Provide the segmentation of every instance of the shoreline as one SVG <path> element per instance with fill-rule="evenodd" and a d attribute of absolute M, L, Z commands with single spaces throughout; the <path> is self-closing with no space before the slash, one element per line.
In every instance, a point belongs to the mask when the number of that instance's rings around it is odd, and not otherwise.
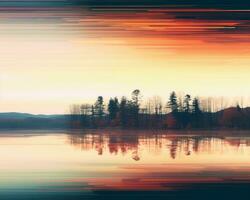
<path fill-rule="evenodd" d="M 80 135 L 84 134 L 105 135 L 127 135 L 125 136 L 134 135 L 142 135 L 147 136 L 164 135 L 169 136 L 173 135 L 178 136 L 193 136 L 191 135 L 198 136 L 235 136 L 233 137 L 240 136 L 249 136 L 250 138 L 250 130 L 246 130 L 224 129 L 216 129 L 210 130 L 206 129 L 184 130 L 175 130 L 171 129 L 161 130 L 153 130 L 131 129 L 117 129 L 105 128 L 103 129 L 0 129 L 0 135 L 8 134 L 25 134 L 23 135 L 32 134 L 30 135 L 37 134 L 42 135 L 53 134 L 57 134 Z"/>

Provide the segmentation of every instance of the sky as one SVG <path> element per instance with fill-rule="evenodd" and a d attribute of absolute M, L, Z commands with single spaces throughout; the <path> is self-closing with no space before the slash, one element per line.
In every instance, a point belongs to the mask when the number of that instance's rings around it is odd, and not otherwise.
<path fill-rule="evenodd" d="M 243 0 L 235 1 L 194 1 L 163 1 L 139 0 L 135 1 L 115 0 L 59 1 L 0 1 L 0 112 L 22 112 L 52 114 L 66 113 L 70 104 L 92 102 L 101 94 L 107 102 L 109 96 L 129 96 L 134 89 L 140 89 L 144 99 L 158 94 L 167 100 L 170 92 L 174 90 L 178 92 L 188 93 L 194 96 L 207 96 L 233 98 L 240 96 L 250 97 L 249 91 L 250 81 L 249 77 L 250 67 L 250 6 L 248 2 Z"/>

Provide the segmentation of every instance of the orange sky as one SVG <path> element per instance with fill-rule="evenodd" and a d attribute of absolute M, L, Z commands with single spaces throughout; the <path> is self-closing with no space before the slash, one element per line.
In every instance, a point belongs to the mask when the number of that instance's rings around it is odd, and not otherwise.
<path fill-rule="evenodd" d="M 248 97 L 250 82 L 248 75 L 250 71 L 250 30 L 248 18 L 250 11 L 203 9 L 149 9 L 145 10 L 135 9 L 121 11 L 114 9 L 97 9 L 93 10 L 77 9 L 62 10 L 58 9 L 50 11 L 22 12 L 13 11 L 0 14 L 0 70 L 0 112 L 12 111 L 38 113 L 65 113 L 70 103 L 91 102 L 99 95 L 103 95 L 106 99 L 110 96 L 130 95 L 132 90 L 138 88 L 142 91 L 144 99 L 154 95 L 161 95 L 165 100 L 171 91 L 175 90 L 202 96 L 223 96 L 228 97 L 243 96 Z"/>

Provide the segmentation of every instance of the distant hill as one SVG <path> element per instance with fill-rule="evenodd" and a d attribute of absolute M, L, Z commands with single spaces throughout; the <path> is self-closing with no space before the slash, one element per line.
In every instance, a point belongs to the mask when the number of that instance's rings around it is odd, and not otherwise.
<path fill-rule="evenodd" d="M 1 113 L 0 111 L 0 119 L 17 119 L 34 118 L 48 118 L 46 119 L 51 118 L 49 119 L 54 118 L 64 118 L 65 116 L 66 115 L 60 114 L 52 114 L 48 115 L 44 114 L 33 114 L 27 113 L 11 112 L 3 112 Z"/>
<path fill-rule="evenodd" d="M 8 129 L 17 128 L 15 129 L 22 128 L 36 128 L 40 129 L 53 128 L 66 128 L 68 124 L 68 116 L 66 115 L 50 115 L 38 114 L 38 115 L 26 113 L 10 112 L 6 112 L 4 113 L 0 113 L 0 129 Z"/>
<path fill-rule="evenodd" d="M 250 126 L 250 107 L 242 108 L 233 107 L 229 107 L 216 113 L 217 117 L 217 121 L 219 126 L 222 127 L 240 127 L 249 128 Z"/>
<path fill-rule="evenodd" d="M 172 129 L 188 129 L 199 128 L 206 129 L 215 128 L 222 129 L 220 128 L 239 129 L 250 129 L 250 107 L 243 108 L 237 107 L 230 107 L 219 111 L 210 113 L 211 112 L 202 112 L 197 119 L 191 114 L 187 114 L 182 112 L 174 113 L 176 114 L 170 113 L 168 113 L 165 117 L 166 127 Z"/>
<path fill-rule="evenodd" d="M 11 112 L 7 112 L 5 113 L 0 113 L 0 119 L 22 119 L 34 116 L 32 114 L 24 113 Z"/>

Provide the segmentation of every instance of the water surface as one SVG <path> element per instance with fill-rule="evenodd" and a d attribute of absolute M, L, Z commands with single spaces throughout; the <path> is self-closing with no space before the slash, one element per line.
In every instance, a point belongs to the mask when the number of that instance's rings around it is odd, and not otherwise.
<path fill-rule="evenodd" d="M 78 198 L 93 199 L 126 199 L 130 198 L 139 199 L 149 199 L 156 198 L 160 199 L 207 198 L 230 198 L 243 197 L 248 194 L 250 186 L 250 132 L 217 132 L 196 132 L 150 131 L 115 131 L 103 130 L 94 131 L 90 130 L 83 132 L 53 131 L 1 131 L 0 138 L 0 199 L 74 199 Z"/>

